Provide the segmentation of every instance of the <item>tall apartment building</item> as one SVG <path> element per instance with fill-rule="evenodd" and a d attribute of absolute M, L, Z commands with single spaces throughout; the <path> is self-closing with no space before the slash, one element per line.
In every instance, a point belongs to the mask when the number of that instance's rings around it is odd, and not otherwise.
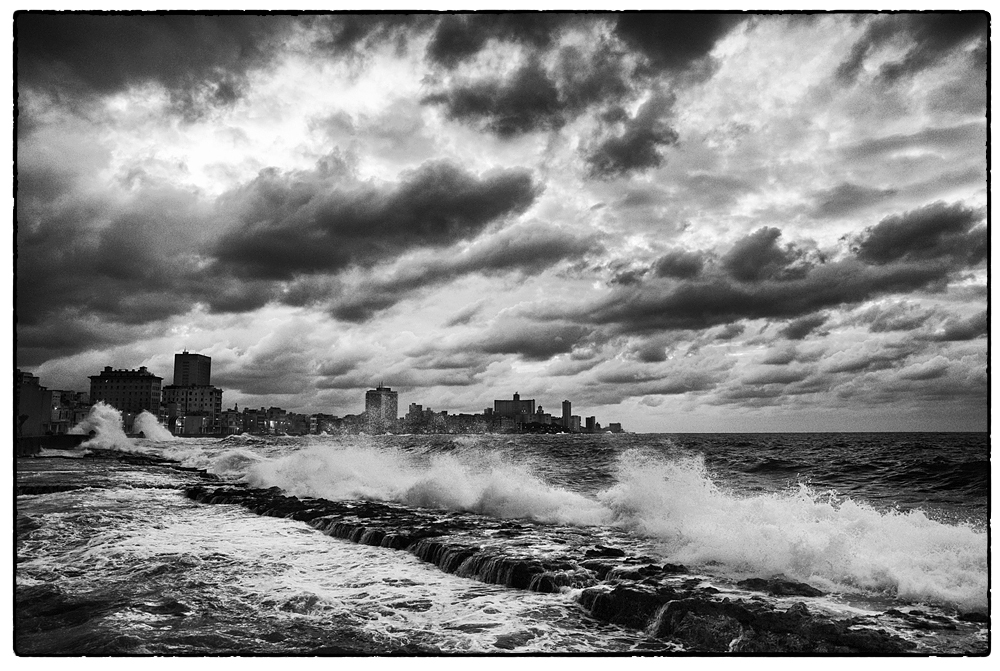
<path fill-rule="evenodd" d="M 90 376 L 90 402 L 95 404 L 101 400 L 124 413 L 138 414 L 144 410 L 157 414 L 160 406 L 162 393 L 161 384 L 163 379 L 150 372 L 143 366 L 136 370 L 128 369 L 115 369 L 107 365 L 99 375 Z"/>
<path fill-rule="evenodd" d="M 186 351 L 175 354 L 173 384 L 163 388 L 164 418 L 173 433 L 202 433 L 215 434 L 222 433 L 222 400 L 223 390 L 211 385 L 211 357 Z"/>
<path fill-rule="evenodd" d="M 177 386 L 207 386 L 211 384 L 211 357 L 199 354 L 192 354 L 186 350 L 182 353 L 175 354 L 173 378 L 172 385 Z"/>
<path fill-rule="evenodd" d="M 380 433 L 394 428 L 398 417 L 398 393 L 380 384 L 376 389 L 367 391 L 365 399 L 365 414 L 368 430 L 373 433 Z"/>

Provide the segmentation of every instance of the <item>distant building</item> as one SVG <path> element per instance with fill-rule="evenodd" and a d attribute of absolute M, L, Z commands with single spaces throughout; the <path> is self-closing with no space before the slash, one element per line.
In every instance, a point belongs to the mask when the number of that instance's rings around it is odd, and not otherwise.
<path fill-rule="evenodd" d="M 571 429 L 572 403 L 568 400 L 564 400 L 562 403 L 562 426 L 568 430 Z"/>
<path fill-rule="evenodd" d="M 238 405 L 234 405 L 233 409 L 222 411 L 219 418 L 219 423 L 222 433 L 226 435 L 236 435 L 244 432 L 243 414 L 238 409 Z"/>
<path fill-rule="evenodd" d="M 623 432 L 621 424 L 616 422 L 614 423 L 609 423 L 608 430 L 612 433 L 621 433 Z"/>
<path fill-rule="evenodd" d="M 398 416 L 398 393 L 380 384 L 376 389 L 366 392 L 365 403 L 365 417 L 368 430 L 373 433 L 382 433 L 394 429 Z"/>
<path fill-rule="evenodd" d="M 167 425 L 175 433 L 192 434 L 214 434 L 229 433 L 234 422 L 233 418 L 227 418 L 224 425 L 222 415 L 222 400 L 223 390 L 211 385 L 211 357 L 199 354 L 184 352 L 175 354 L 173 384 L 163 388 L 164 410 L 162 414 Z M 187 420 L 189 416 L 196 419 Z"/>
<path fill-rule="evenodd" d="M 108 365 L 99 375 L 90 376 L 90 401 L 94 404 L 101 401 L 114 407 L 124 413 L 138 414 L 145 410 L 158 414 L 162 397 L 161 383 L 162 378 L 150 372 L 143 366 L 136 370 L 126 369 L 113 369 Z"/>
<path fill-rule="evenodd" d="M 220 433 L 222 409 L 222 399 L 223 391 L 211 385 L 191 385 L 187 386 L 169 385 L 162 390 L 162 402 L 167 408 L 168 426 L 176 425 L 176 419 L 188 416 L 207 417 L 207 430 L 200 430 L 201 422 L 190 425 L 200 427 L 196 433 Z M 179 433 L 192 433 L 184 430 Z"/>
<path fill-rule="evenodd" d="M 519 393 L 514 393 L 512 400 L 494 400 L 494 415 L 501 417 L 510 417 L 517 418 L 523 415 L 533 415 L 535 412 L 535 399 L 521 400 Z"/>
<path fill-rule="evenodd" d="M 309 416 L 309 433 L 314 434 L 331 433 L 336 431 L 339 427 L 339 418 L 331 414 L 317 413 Z"/>
<path fill-rule="evenodd" d="M 586 418 L 586 433 L 595 433 L 598 426 L 596 420 L 596 416 L 591 416 Z"/>
<path fill-rule="evenodd" d="M 50 432 L 51 428 L 52 404 L 52 392 L 45 387 L 41 386 L 39 378 L 28 372 L 24 372 L 15 369 L 15 389 L 17 412 L 16 429 L 18 437 L 41 436 Z"/>
<path fill-rule="evenodd" d="M 206 386 L 211 385 L 211 357 L 199 354 L 192 354 L 186 350 L 181 353 L 175 354 L 173 380 L 173 386 Z"/>

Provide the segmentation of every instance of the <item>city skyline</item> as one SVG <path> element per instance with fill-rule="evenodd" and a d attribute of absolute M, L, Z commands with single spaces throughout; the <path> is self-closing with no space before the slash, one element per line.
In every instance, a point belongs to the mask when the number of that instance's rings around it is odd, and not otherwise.
<path fill-rule="evenodd" d="M 278 407 L 302 413 L 361 412 L 366 391 L 380 381 L 425 406 L 474 413 L 491 405 L 497 394 L 563 401 L 637 431 L 986 430 L 988 419 L 987 344 L 986 13 L 911 14 L 609 14 L 157 16 L 17 15 L 16 368 L 38 375 L 49 388 L 83 390 L 87 377 L 108 366 L 166 373 L 182 349 L 212 357 L 212 382 L 225 391 L 225 406 Z"/>

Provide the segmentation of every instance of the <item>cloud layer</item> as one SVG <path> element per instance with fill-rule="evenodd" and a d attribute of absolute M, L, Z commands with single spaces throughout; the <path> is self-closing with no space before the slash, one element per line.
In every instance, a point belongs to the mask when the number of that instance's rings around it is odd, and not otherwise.
<path fill-rule="evenodd" d="M 579 411 L 638 430 L 979 429 L 985 428 L 987 345 L 986 53 L 988 17 L 985 12 L 793 15 L 668 13 L 580 13 L 241 15 L 94 15 L 21 12 L 17 16 L 16 357 L 51 387 L 86 389 L 86 377 L 107 365 L 152 368 L 168 376 L 172 354 L 183 348 L 208 354 L 230 402 L 345 414 L 359 411 L 365 388 L 381 380 L 402 391 L 401 403 L 476 412 L 516 390 L 548 406 L 570 397 Z"/>

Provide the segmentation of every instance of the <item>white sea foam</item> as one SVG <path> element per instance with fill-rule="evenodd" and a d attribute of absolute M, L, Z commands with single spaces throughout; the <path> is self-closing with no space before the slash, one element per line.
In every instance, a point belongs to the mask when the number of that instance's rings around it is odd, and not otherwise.
<path fill-rule="evenodd" d="M 616 485 L 599 494 L 599 500 L 614 511 L 620 524 L 663 541 L 665 549 L 675 561 L 693 564 L 719 562 L 733 570 L 763 575 L 781 574 L 831 589 L 885 592 L 910 600 L 949 604 L 968 609 L 985 609 L 987 589 L 987 535 L 968 526 L 951 525 L 932 520 L 921 512 L 881 512 L 866 504 L 815 492 L 805 486 L 769 495 L 743 496 L 725 491 L 713 482 L 699 458 L 666 460 L 630 450 L 621 456 Z"/>
<path fill-rule="evenodd" d="M 87 434 L 94 430 L 95 436 L 81 444 L 82 448 L 90 447 L 106 449 L 115 449 L 123 451 L 132 451 L 136 445 L 124 434 L 121 411 L 101 401 L 92 406 L 88 415 L 79 423 L 70 429 L 69 433 L 78 435 Z"/>
<path fill-rule="evenodd" d="M 155 441 L 173 441 L 175 438 L 168 429 L 161 425 L 155 416 L 149 412 L 144 410 L 136 418 L 134 422 L 134 431 L 137 433 L 141 432 L 147 439 Z"/>
<path fill-rule="evenodd" d="M 334 500 L 365 499 L 399 502 L 405 505 L 474 512 L 499 517 L 581 525 L 616 526 L 660 542 L 665 559 L 739 576 L 784 575 L 829 591 L 897 596 L 910 601 L 952 605 L 965 610 L 985 610 L 987 589 L 987 535 L 971 527 L 935 521 L 921 512 L 880 511 L 865 503 L 818 492 L 803 486 L 769 494 L 749 495 L 730 492 L 712 479 L 701 458 L 670 456 L 649 451 L 630 450 L 619 455 L 614 485 L 592 497 L 547 483 L 508 450 L 481 449 L 475 441 L 448 452 L 418 453 L 378 444 L 373 438 L 310 440 L 308 446 L 290 453 L 284 446 L 191 443 L 183 462 L 229 478 L 242 478 L 255 487 L 277 486 L 294 495 L 321 497 Z M 185 441 L 177 441 L 168 450 L 180 449 Z"/>
<path fill-rule="evenodd" d="M 392 501 L 420 507 L 432 507 L 474 512 L 505 518 L 526 518 L 540 521 L 590 525 L 610 522 L 608 511 L 597 502 L 580 494 L 549 485 L 526 468 L 483 451 L 416 456 L 393 448 L 376 449 L 363 444 L 316 446 L 273 460 L 251 465 L 247 475 L 248 483 L 258 487 L 278 486 L 293 494 L 320 497 L 336 500 L 361 498 Z"/>

